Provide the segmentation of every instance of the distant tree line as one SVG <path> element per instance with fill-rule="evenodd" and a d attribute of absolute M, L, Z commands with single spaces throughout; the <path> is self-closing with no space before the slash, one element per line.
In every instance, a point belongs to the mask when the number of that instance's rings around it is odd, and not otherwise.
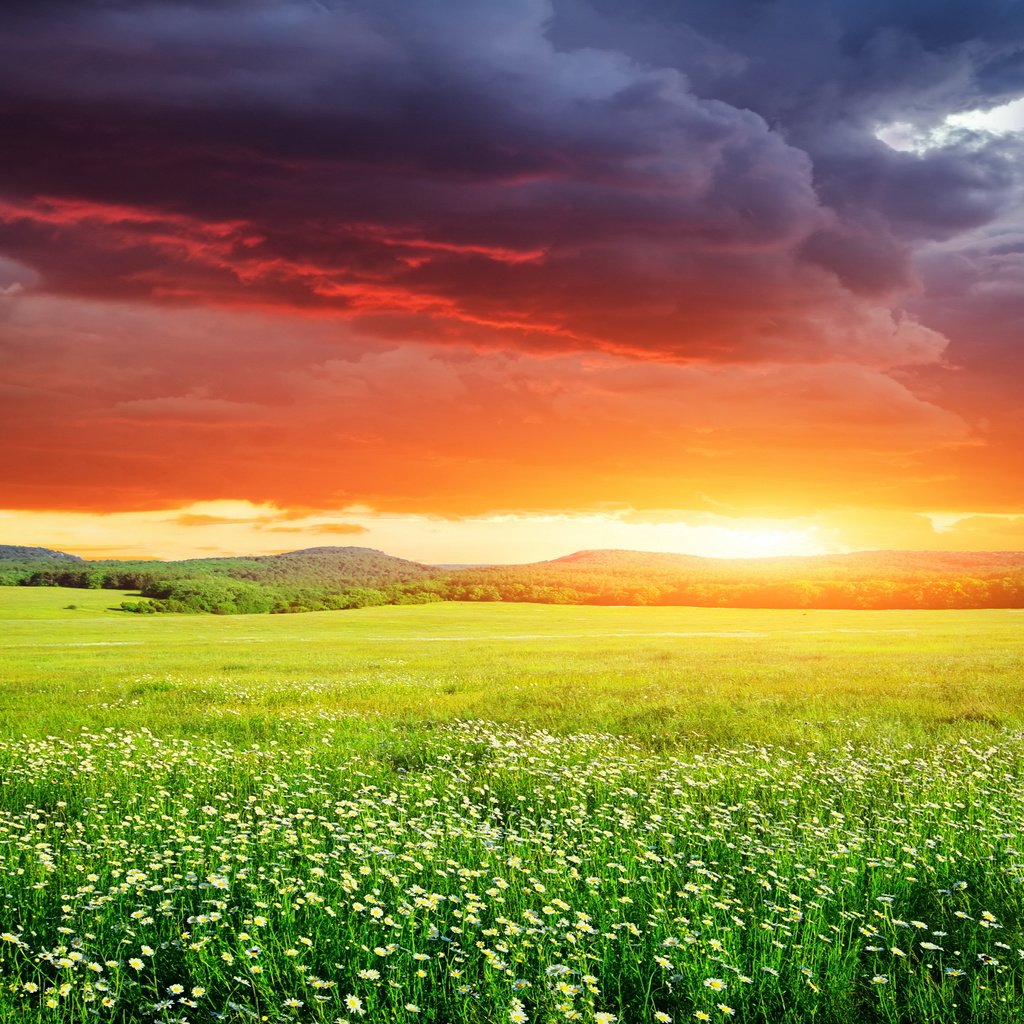
<path fill-rule="evenodd" d="M 464 573 L 444 581 L 439 589 L 445 601 L 520 601 L 559 604 L 787 608 L 856 609 L 1024 607 L 1024 570 L 990 578 L 822 579 L 783 579 L 775 581 L 667 579 L 655 580 L 587 573 L 571 579 L 539 574 L 533 578 L 521 571 L 507 574 L 490 570 L 477 574 Z"/>
<path fill-rule="evenodd" d="M 229 614 L 280 613 L 339 610 L 390 604 L 424 603 L 443 599 L 430 593 L 405 593 L 401 585 L 389 586 L 382 589 L 366 586 L 351 586 L 340 590 L 326 587 L 269 585 L 242 580 L 206 578 L 176 580 L 154 583 L 141 588 L 142 596 L 151 600 L 125 601 L 119 606 L 124 610 L 143 614 L 163 612 Z"/>

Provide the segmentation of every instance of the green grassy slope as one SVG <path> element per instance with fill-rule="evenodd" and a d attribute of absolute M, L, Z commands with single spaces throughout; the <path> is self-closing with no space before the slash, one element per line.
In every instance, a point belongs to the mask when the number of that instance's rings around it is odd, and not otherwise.
<path fill-rule="evenodd" d="M 122 595 L 99 591 L 0 587 L 0 653 L 6 668 L 0 687 L 0 717 L 9 730 L 37 733 L 72 728 L 78 723 L 138 726 L 230 736 L 267 734 L 299 715 L 355 713 L 415 730 L 459 717 L 525 723 L 562 732 L 597 730 L 621 733 L 653 746 L 697 746 L 758 740 L 816 746 L 888 736 L 918 739 L 1020 726 L 1024 717 L 1024 615 L 1014 610 L 877 612 L 589 607 L 454 603 L 290 616 L 137 616 L 108 610 Z"/>

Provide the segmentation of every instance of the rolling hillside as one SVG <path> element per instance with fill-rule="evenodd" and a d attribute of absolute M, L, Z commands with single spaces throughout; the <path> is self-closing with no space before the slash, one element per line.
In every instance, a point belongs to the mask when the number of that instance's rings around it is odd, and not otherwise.
<path fill-rule="evenodd" d="M 667 553 L 608 550 L 579 551 L 553 560 L 521 565 L 493 565 L 459 568 L 424 565 L 365 547 L 315 547 L 275 555 L 160 561 L 87 561 L 44 548 L 0 547 L 0 584 L 135 590 L 151 601 L 134 604 L 130 610 L 242 612 L 324 610 L 368 605 L 441 601 L 504 601 L 573 604 L 828 608 L 917 608 L 1024 607 L 1024 552 L 875 551 L 838 555 L 724 559 Z"/>

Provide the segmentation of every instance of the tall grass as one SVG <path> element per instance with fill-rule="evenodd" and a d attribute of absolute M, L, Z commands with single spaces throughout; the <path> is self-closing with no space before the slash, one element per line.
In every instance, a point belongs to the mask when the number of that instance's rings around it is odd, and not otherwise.
<path fill-rule="evenodd" d="M 725 613 L 624 609 L 467 609 L 465 622 L 431 608 L 253 620 L 152 620 L 81 609 L 18 606 L 18 594 L 4 594 L 7 738 L 0 740 L 0 1021 L 319 1022 L 655 1022 L 698 1020 L 1009 1024 L 1024 1000 L 1024 733 L 1016 727 L 1019 639 L 1005 613 L 817 614 Z M 259 652 L 237 653 L 246 636 Z"/>

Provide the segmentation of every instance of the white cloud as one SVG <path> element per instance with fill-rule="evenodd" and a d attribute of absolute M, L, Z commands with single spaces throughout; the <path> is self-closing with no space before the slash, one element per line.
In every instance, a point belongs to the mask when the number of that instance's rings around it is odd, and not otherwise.
<path fill-rule="evenodd" d="M 1024 96 L 1010 103 L 987 110 L 976 110 L 961 114 L 952 115 L 946 118 L 947 125 L 975 130 L 980 130 L 1003 134 L 1020 131 L 1024 131 Z"/>
<path fill-rule="evenodd" d="M 1003 135 L 1024 131 L 1024 96 L 1007 104 L 985 110 L 980 109 L 949 115 L 939 125 L 923 129 L 909 121 L 892 122 L 879 128 L 875 133 L 876 138 L 895 150 L 920 154 L 947 145 L 963 130 Z"/>

